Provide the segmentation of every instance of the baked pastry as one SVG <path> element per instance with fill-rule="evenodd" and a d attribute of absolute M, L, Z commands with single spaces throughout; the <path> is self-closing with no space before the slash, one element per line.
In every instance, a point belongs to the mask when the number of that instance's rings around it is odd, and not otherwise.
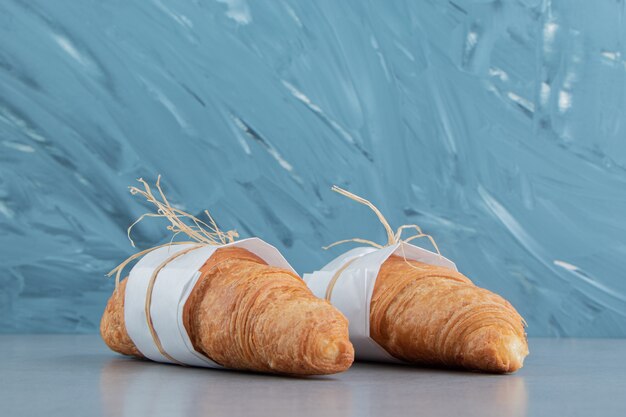
<path fill-rule="evenodd" d="M 476 286 L 465 276 L 448 268 L 430 265 L 396 256 L 390 256 L 382 265 L 376 280 L 370 306 L 370 336 L 390 354 L 403 361 L 423 365 L 456 367 L 498 373 L 514 372 L 522 367 L 528 348 L 524 327 L 524 320 L 510 303 L 498 295 Z"/>
<path fill-rule="evenodd" d="M 258 256 L 241 247 L 227 246 L 215 250 L 199 270 L 200 275 L 184 304 L 182 322 L 194 349 L 221 366 L 232 369 L 300 375 L 316 375 L 337 373 L 348 369 L 354 360 L 354 351 L 348 335 L 348 321 L 335 307 L 313 295 L 302 279 L 289 270 L 269 265 Z M 122 354 L 143 357 L 127 331 L 124 308 L 127 279 L 120 282 L 121 271 L 131 262 L 157 249 L 174 244 L 195 244 L 191 249 L 207 246 L 218 246 L 233 243 L 238 234 L 234 231 L 222 232 L 207 210 L 208 223 L 171 205 L 160 187 L 160 175 L 156 182 L 156 194 L 145 180 L 139 179 L 144 188 L 130 187 L 131 194 L 142 196 L 157 209 L 143 215 L 127 229 L 129 240 L 132 227 L 146 217 L 162 217 L 170 222 L 168 228 L 175 236 L 182 233 L 192 240 L 188 242 L 174 242 L 145 250 L 130 257 L 108 274 L 116 277 L 116 288 L 109 300 L 101 321 L 100 332 L 105 343 L 113 350 Z M 174 362 L 178 362 L 164 351 L 149 314 L 154 284 L 160 270 L 168 260 L 153 272 L 146 296 L 145 313 L 152 338 L 162 355 Z"/>
<path fill-rule="evenodd" d="M 315 297 L 300 278 L 288 270 L 269 266 L 260 258 L 247 250 L 235 246 L 216 250 L 201 269 L 201 275 L 185 304 L 183 312 L 183 323 L 195 349 L 225 368 L 263 372 L 302 375 L 330 374 L 345 371 L 353 363 L 354 351 L 348 337 L 348 323 L 343 315 L 326 301 Z M 122 354 L 143 357 L 127 333 L 124 321 L 124 296 L 127 280 L 123 280 L 110 298 L 101 321 L 100 332 L 105 343 L 113 350 Z"/>
<path fill-rule="evenodd" d="M 523 366 L 524 359 L 528 354 L 528 346 L 524 328 L 526 323 L 510 303 L 498 295 L 474 285 L 468 278 L 454 270 L 392 255 L 383 262 L 375 278 L 369 306 L 369 337 L 395 358 L 411 363 L 434 366 L 453 367 L 499 373 L 514 372 Z M 395 232 L 377 207 L 369 201 L 334 185 L 332 190 L 370 208 L 374 212 L 385 229 L 387 236 L 386 245 L 359 238 L 338 241 L 326 248 L 349 242 L 365 243 L 380 250 L 390 247 L 396 247 L 401 250 L 395 253 L 404 253 L 404 245 L 415 239 L 427 237 L 440 257 L 439 248 L 432 237 L 413 224 L 400 226 Z M 326 291 L 326 298 L 330 299 L 334 284 L 351 261 L 337 270 Z M 402 233 L 407 230 L 415 230 L 415 235 L 402 239 Z M 364 281 L 371 278 L 363 275 Z"/>

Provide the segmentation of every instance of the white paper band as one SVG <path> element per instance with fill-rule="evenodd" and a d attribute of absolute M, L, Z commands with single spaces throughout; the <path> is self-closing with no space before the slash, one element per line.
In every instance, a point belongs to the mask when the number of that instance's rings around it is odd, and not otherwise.
<path fill-rule="evenodd" d="M 369 247 L 361 247 L 350 250 L 332 261 L 319 271 L 304 275 L 304 280 L 315 295 L 324 299 L 329 285 L 335 274 L 339 273 L 333 287 L 330 302 L 344 314 L 349 321 L 350 338 L 355 350 L 356 359 L 364 360 L 399 363 L 400 361 L 392 356 L 373 340 L 370 336 L 370 324 L 369 320 L 371 299 L 376 280 L 381 266 L 391 255 L 403 256 L 408 260 L 414 260 L 428 264 L 441 266 L 456 270 L 455 264 L 442 256 L 419 247 L 405 243 L 398 244 L 380 249 Z M 340 269 L 349 263 L 342 272 Z"/>
<path fill-rule="evenodd" d="M 228 247 L 240 247 L 253 253 L 272 266 L 284 268 L 295 273 L 293 269 L 276 248 L 257 238 L 251 238 L 220 246 L 203 246 L 176 257 L 164 266 L 158 273 L 152 292 L 150 311 L 153 327 L 164 351 L 177 362 L 174 362 L 161 354 L 151 334 L 145 311 L 146 297 L 150 280 L 154 272 L 164 261 L 178 253 L 192 248 L 194 244 L 184 245 L 174 245 L 157 249 L 147 254 L 139 260 L 130 272 L 125 293 L 124 315 L 127 332 L 137 348 L 144 356 L 154 361 L 174 363 L 178 362 L 187 365 L 220 368 L 222 367 L 194 349 L 183 323 L 183 311 L 185 303 L 200 276 L 199 270 L 217 249 Z"/>

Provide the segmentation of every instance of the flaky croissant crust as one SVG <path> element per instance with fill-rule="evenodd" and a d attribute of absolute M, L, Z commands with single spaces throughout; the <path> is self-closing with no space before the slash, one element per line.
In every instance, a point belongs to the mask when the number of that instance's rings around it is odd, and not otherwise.
<path fill-rule="evenodd" d="M 378 275 L 371 302 L 370 317 L 370 336 L 396 358 L 418 364 L 459 367 L 490 372 L 512 372 L 520 368 L 528 351 L 523 319 L 509 302 L 498 295 L 474 285 L 467 277 L 450 269 L 407 260 L 393 255 L 382 266 Z"/>
<path fill-rule="evenodd" d="M 230 247 L 217 250 L 200 270 L 201 275 L 184 307 L 183 322 L 195 349 L 226 368 L 292 374 L 329 374 L 344 371 L 352 364 L 354 352 L 348 338 L 348 323 L 344 316 L 328 303 L 315 297 L 300 278 L 289 271 L 269 266 L 257 256 L 242 248 Z M 108 346 L 119 353 L 137 356 L 141 355 L 126 332 L 123 310 L 125 279 L 109 300 L 101 324 L 101 334 Z"/>

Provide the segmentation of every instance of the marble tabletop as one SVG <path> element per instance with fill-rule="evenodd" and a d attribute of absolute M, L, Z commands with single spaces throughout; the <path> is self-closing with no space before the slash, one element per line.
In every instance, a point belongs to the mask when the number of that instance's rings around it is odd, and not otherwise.
<path fill-rule="evenodd" d="M 529 341 L 531 353 L 523 369 L 513 375 L 494 375 L 358 362 L 344 374 L 321 377 L 298 378 L 206 369 L 187 368 L 125 358 L 108 350 L 97 335 L 0 335 L 0 415 L 61 417 L 84 416 L 170 417 L 181 416 L 290 416 L 305 417 L 311 415 L 336 416 L 540 416 L 626 416 L 626 340 L 572 339 L 533 339 Z"/>

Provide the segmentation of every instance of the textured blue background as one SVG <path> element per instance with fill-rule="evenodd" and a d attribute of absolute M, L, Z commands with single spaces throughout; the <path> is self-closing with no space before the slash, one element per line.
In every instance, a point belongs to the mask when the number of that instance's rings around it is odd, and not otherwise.
<path fill-rule="evenodd" d="M 129 195 L 126 187 L 139 177 L 153 180 L 160 172 L 167 192 L 176 203 L 195 214 L 208 207 L 224 228 L 236 228 L 242 236 L 258 235 L 279 247 L 300 273 L 317 268 L 349 247 L 322 252 L 321 245 L 355 235 L 382 241 L 384 233 L 369 211 L 328 190 L 336 183 L 375 201 L 393 224 L 418 223 L 435 236 L 443 252 L 476 282 L 509 298 L 529 322 L 529 335 L 566 336 L 626 336 L 626 138 L 626 29 L 624 1 L 546 0 L 488 1 L 274 1 L 24 1 L 3 0 L 0 11 L 0 332 L 94 332 L 113 283 L 102 275 L 131 252 L 125 229 L 147 207 Z M 161 223 L 148 221 L 135 230 L 140 248 L 169 239 Z"/>

